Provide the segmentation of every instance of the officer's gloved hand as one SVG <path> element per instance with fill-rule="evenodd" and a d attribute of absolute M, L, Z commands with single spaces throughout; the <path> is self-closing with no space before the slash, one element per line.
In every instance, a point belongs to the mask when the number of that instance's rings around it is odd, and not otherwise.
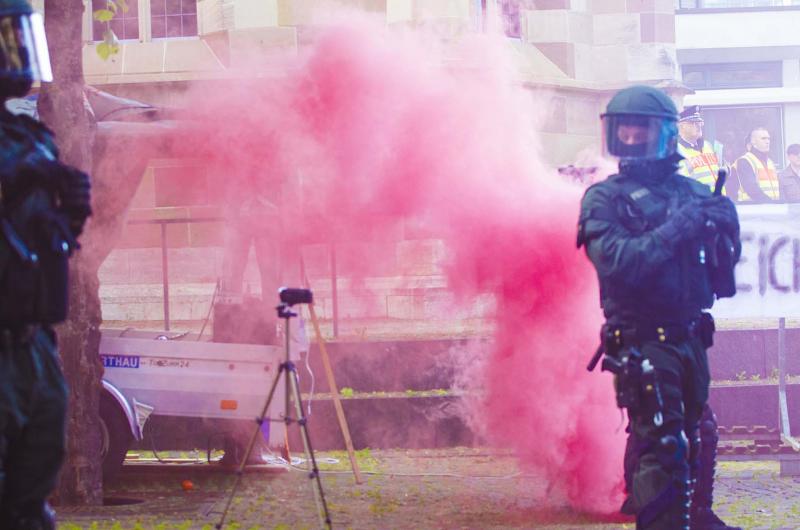
<path fill-rule="evenodd" d="M 68 217 L 73 236 L 78 237 L 82 232 L 86 219 L 92 214 L 91 203 L 91 185 L 89 176 L 85 173 L 75 168 L 68 166 L 63 166 L 63 172 L 59 188 L 59 193 L 61 205 L 61 211 Z"/>
<path fill-rule="evenodd" d="M 722 196 L 714 196 L 703 200 L 703 209 L 709 220 L 718 228 L 729 234 L 738 234 L 739 228 L 738 217 L 734 203 L 728 197 Z"/>
<path fill-rule="evenodd" d="M 655 232 L 668 243 L 673 244 L 689 239 L 696 238 L 705 225 L 707 218 L 700 202 L 696 201 L 689 201 L 671 213 L 665 222 L 654 230 Z"/>

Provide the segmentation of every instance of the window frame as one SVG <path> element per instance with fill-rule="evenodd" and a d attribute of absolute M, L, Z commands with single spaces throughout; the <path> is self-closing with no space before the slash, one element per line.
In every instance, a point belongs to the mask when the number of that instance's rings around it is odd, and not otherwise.
<path fill-rule="evenodd" d="M 196 33 L 193 35 L 183 35 L 175 37 L 166 36 L 162 37 L 152 37 L 152 19 L 151 0 L 146 0 L 148 5 L 148 21 L 149 41 L 173 40 L 186 39 L 193 39 L 199 37 L 200 24 L 199 21 L 199 0 L 195 0 L 195 11 L 194 13 L 195 17 Z M 179 16 L 184 16 L 182 12 Z M 171 16 L 165 14 L 165 17 Z"/>
<path fill-rule="evenodd" d="M 784 168 L 786 164 L 785 112 L 784 105 L 779 103 L 738 104 L 710 105 L 700 107 L 707 125 L 711 125 L 709 135 L 707 139 L 720 141 L 724 137 L 717 129 L 721 124 L 716 113 L 727 112 L 743 115 L 741 111 L 752 110 L 773 111 L 777 113 L 774 120 L 778 131 L 770 130 L 770 123 L 763 123 L 767 120 L 751 121 L 747 123 L 750 128 L 759 125 L 767 127 L 771 137 L 770 157 L 779 168 Z M 743 153 L 743 137 L 742 133 L 746 128 L 734 134 L 735 141 L 728 146 L 734 148 L 738 158 Z M 728 164 L 735 161 L 725 159 Z"/>
<path fill-rule="evenodd" d="M 151 4 L 150 0 L 138 0 L 139 39 L 120 39 L 121 42 L 157 42 L 167 40 L 184 40 L 199 39 L 201 35 L 200 32 L 201 25 L 200 20 L 200 9 L 199 0 L 195 0 L 197 7 L 196 15 L 197 17 L 197 31 L 196 35 L 176 37 L 152 37 L 151 11 Z M 97 43 L 102 41 L 94 39 L 93 28 L 93 9 L 84 9 L 84 30 L 83 28 L 84 41 L 88 43 Z"/>
<path fill-rule="evenodd" d="M 783 61 L 773 61 L 761 62 L 749 61 L 747 62 L 717 63 L 694 63 L 681 65 L 681 79 L 688 87 L 694 90 L 715 90 L 738 89 L 771 88 L 783 87 Z M 732 72 L 738 70 L 755 72 L 760 70 L 776 76 L 770 82 L 765 83 L 745 85 L 732 83 L 719 83 L 715 84 L 710 81 L 710 76 L 716 72 Z M 704 86 L 697 86 L 686 82 L 687 73 L 698 73 L 703 73 Z"/>
<path fill-rule="evenodd" d="M 120 38 L 119 34 L 117 37 L 120 42 L 129 42 L 142 41 L 143 30 L 141 17 L 142 11 L 140 7 L 141 2 L 145 1 L 149 2 L 149 0 L 136 0 L 137 4 L 137 11 L 136 16 L 138 23 L 138 32 L 139 36 L 135 38 Z M 95 38 L 94 31 L 94 25 L 95 21 L 93 15 L 94 10 L 93 1 L 90 0 L 89 4 L 91 8 L 85 11 L 88 11 L 89 25 L 89 40 L 92 42 L 102 42 L 102 38 Z"/>

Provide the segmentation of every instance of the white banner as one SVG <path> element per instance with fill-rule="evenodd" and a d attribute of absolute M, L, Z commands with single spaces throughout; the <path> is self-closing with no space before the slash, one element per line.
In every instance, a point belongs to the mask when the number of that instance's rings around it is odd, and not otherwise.
<path fill-rule="evenodd" d="M 765 204 L 761 205 L 741 205 L 737 207 L 741 224 L 742 257 L 736 269 L 737 293 L 734 298 L 716 301 L 712 312 L 716 318 L 800 317 L 800 204 Z"/>

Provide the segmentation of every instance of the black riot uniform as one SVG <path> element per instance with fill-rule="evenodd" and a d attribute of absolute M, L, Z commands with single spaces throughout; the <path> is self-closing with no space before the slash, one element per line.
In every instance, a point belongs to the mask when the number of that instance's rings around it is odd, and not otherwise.
<path fill-rule="evenodd" d="M 67 312 L 67 259 L 78 246 L 76 241 L 90 212 L 90 183 L 86 174 L 60 163 L 52 135 L 43 125 L 30 117 L 11 115 L 3 105 L 0 111 L 0 529 L 34 530 L 55 528 L 54 517 L 45 500 L 53 491 L 64 454 L 64 437 L 67 390 L 61 370 L 52 325 L 65 319 Z M 0 101 L 25 95 L 35 80 L 52 81 L 42 19 L 34 14 L 25 0 L 0 0 Z"/>
<path fill-rule="evenodd" d="M 602 368 L 614 372 L 618 405 L 627 409 L 630 422 L 625 472 L 630 497 L 627 504 L 636 515 L 638 529 L 730 529 L 711 512 L 711 489 L 716 439 L 705 453 L 705 471 L 701 471 L 700 425 L 706 429 L 707 444 L 716 436 L 716 427 L 707 405 L 710 378 L 706 350 L 711 344 L 715 325 L 708 310 L 716 297 L 731 296 L 735 290 L 732 273 L 741 249 L 738 220 L 734 205 L 725 197 L 713 196 L 708 187 L 676 173 L 680 156 L 676 154 L 677 110 L 665 93 L 650 87 L 638 86 L 620 91 L 610 102 L 603 117 L 605 150 L 620 159 L 620 173 L 589 188 L 583 198 L 579 223 L 578 245 L 584 247 L 597 272 L 606 324 L 602 330 L 606 356 Z M 695 496 L 689 523 L 693 488 L 701 482 L 705 492 Z"/>

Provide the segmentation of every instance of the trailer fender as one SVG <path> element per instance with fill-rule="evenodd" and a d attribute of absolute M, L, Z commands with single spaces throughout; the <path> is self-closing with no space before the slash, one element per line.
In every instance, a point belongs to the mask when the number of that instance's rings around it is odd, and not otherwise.
<path fill-rule="evenodd" d="M 134 398 L 129 401 L 120 390 L 107 380 L 103 379 L 103 390 L 119 405 L 120 409 L 126 417 L 131 434 L 135 440 L 140 441 L 143 437 L 143 432 L 145 424 L 150 415 L 154 409 L 153 407 L 139 402 Z"/>

